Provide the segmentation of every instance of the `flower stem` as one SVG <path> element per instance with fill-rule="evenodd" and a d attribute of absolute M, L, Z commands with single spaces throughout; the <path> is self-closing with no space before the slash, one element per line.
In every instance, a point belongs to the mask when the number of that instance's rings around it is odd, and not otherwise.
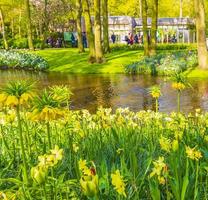
<path fill-rule="evenodd" d="M 18 124 L 19 134 L 20 140 L 20 144 L 22 156 L 23 162 L 23 177 L 24 181 L 26 184 L 27 186 L 29 182 L 28 180 L 27 167 L 27 165 L 26 156 L 24 146 L 23 135 L 22 128 L 21 119 L 20 112 L 20 108 L 18 104 L 16 108 L 16 109 Z"/>
<path fill-rule="evenodd" d="M 157 113 L 158 111 L 158 98 L 155 99 L 156 108 L 155 109 Z"/>
<path fill-rule="evenodd" d="M 178 112 L 180 112 L 180 91 L 178 91 L 177 98 L 177 102 Z"/>
<path fill-rule="evenodd" d="M 47 124 L 47 133 L 48 139 L 49 149 L 52 149 L 51 137 L 50 130 L 50 126 L 48 121 Z"/>

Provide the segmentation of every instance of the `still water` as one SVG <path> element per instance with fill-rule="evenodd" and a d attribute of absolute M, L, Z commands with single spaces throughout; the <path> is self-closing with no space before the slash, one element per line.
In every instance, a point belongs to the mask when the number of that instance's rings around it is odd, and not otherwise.
<path fill-rule="evenodd" d="M 87 109 L 94 113 L 98 106 L 108 107 L 112 107 L 114 110 L 119 107 L 129 107 L 130 110 L 137 111 L 144 109 L 154 109 L 154 101 L 148 93 L 148 88 L 156 84 L 160 84 L 162 89 L 162 95 L 159 100 L 159 110 L 163 112 L 177 111 L 176 98 L 176 92 L 171 87 L 171 82 L 162 77 L 143 76 L 139 75 L 138 76 L 115 74 L 117 75 L 77 75 L 61 73 L 50 73 L 9 70 L 0 70 L 0 87 L 2 87 L 10 81 L 30 79 L 31 80 L 37 81 L 37 91 L 40 91 L 44 88 L 54 85 L 68 85 L 71 89 L 73 93 L 71 101 L 71 109 Z M 186 89 L 181 96 L 181 110 L 187 113 L 193 111 L 197 108 L 201 108 L 203 110 L 208 111 L 208 80 L 193 80 L 189 80 L 193 88 Z"/>

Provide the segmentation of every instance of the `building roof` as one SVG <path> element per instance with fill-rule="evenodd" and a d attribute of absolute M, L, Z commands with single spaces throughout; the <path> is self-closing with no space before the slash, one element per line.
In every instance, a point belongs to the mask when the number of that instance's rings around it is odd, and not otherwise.
<path fill-rule="evenodd" d="M 109 16 L 108 20 L 108 24 L 111 25 L 116 25 L 114 24 L 118 25 L 122 24 L 123 25 L 131 25 L 136 26 L 136 22 L 134 18 L 129 16 Z"/>
<path fill-rule="evenodd" d="M 195 25 L 195 23 L 193 19 L 191 18 L 158 18 L 158 26 L 170 26 L 185 25 Z M 135 18 L 136 24 L 136 26 L 142 26 L 142 18 Z M 148 18 L 147 21 L 148 26 L 151 26 L 151 22 L 153 20 L 150 18 Z"/>

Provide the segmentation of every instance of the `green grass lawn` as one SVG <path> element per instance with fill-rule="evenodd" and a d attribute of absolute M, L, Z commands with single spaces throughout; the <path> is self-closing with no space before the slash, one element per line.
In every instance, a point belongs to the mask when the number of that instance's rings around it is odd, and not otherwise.
<path fill-rule="evenodd" d="M 208 77 L 208 70 L 203 70 L 196 68 L 187 73 L 187 76 L 190 78 L 194 78 L 207 79 Z"/>
<path fill-rule="evenodd" d="M 139 60 L 143 57 L 143 50 L 133 50 L 129 51 L 123 50 L 114 51 L 106 55 L 105 54 L 105 58 L 106 62 L 99 64 L 90 64 L 88 61 L 88 50 L 84 53 L 79 54 L 77 49 L 69 48 L 64 49 L 47 49 L 34 52 L 39 55 L 48 61 L 49 65 L 49 71 L 65 72 L 70 73 L 80 73 L 84 74 L 97 73 L 109 74 L 110 73 L 125 73 L 124 65 L 126 65 Z M 208 78 L 208 71 L 206 71 L 195 68 L 195 69 L 186 72 L 187 76 L 191 78 Z"/>
<path fill-rule="evenodd" d="M 143 51 L 129 51 L 121 50 L 114 52 L 109 53 L 105 56 L 106 62 L 102 64 L 92 64 L 88 63 L 88 52 L 83 53 L 79 54 L 77 49 L 68 48 L 66 49 L 49 49 L 37 51 L 35 53 L 41 56 L 48 61 L 49 65 L 49 70 L 51 71 L 55 71 L 73 73 L 123 73 L 125 72 L 124 67 L 124 65 L 129 64 L 135 61 L 137 61 L 142 57 L 143 53 Z"/>

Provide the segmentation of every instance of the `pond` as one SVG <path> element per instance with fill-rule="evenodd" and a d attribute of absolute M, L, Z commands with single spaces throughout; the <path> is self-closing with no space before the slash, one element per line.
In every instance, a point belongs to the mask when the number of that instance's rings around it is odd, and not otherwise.
<path fill-rule="evenodd" d="M 40 90 L 49 86 L 56 85 L 67 85 L 71 88 L 73 95 L 71 101 L 71 109 L 87 109 L 94 113 L 98 106 L 108 107 L 112 107 L 114 110 L 119 107 L 129 107 L 130 110 L 137 111 L 141 110 L 154 109 L 154 101 L 148 93 L 148 88 L 156 84 L 160 84 L 162 89 L 162 94 L 163 94 L 159 100 L 159 110 L 167 113 L 177 110 L 176 93 L 171 87 L 171 82 L 162 77 L 158 77 L 135 75 L 137 76 L 119 74 L 111 75 L 99 75 L 95 74 L 89 75 L 77 75 L 62 73 L 50 73 L 36 72 L 12 70 L 0 70 L 0 87 L 2 87 L 10 81 L 28 79 L 37 81 L 37 88 Z M 192 87 L 182 92 L 181 99 L 181 108 L 183 112 L 189 112 L 193 111 L 197 108 L 201 108 L 203 110 L 208 111 L 208 80 L 190 80 Z"/>

